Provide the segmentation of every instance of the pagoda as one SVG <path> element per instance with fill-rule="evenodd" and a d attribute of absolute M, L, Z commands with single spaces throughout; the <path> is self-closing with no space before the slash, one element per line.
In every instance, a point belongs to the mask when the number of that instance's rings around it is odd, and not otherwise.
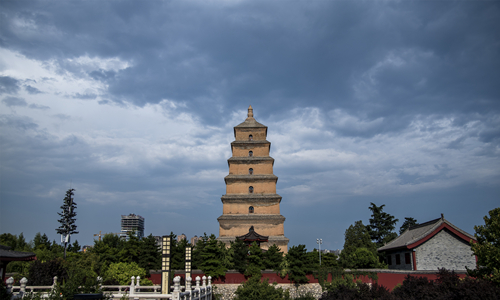
<path fill-rule="evenodd" d="M 261 124 L 254 119 L 251 105 L 248 110 L 248 116 L 244 122 L 234 127 L 235 141 L 231 142 L 232 157 L 228 159 L 229 173 L 225 178 L 226 188 L 226 194 L 221 197 L 223 205 L 223 214 L 218 218 L 219 224 L 219 240 L 225 243 L 227 247 L 238 237 L 244 236 L 251 232 L 257 236 L 268 238 L 260 242 L 260 247 L 265 250 L 274 244 L 280 247 L 281 251 L 287 253 L 289 239 L 284 236 L 284 224 L 285 218 L 280 213 L 280 204 L 282 197 L 276 193 L 276 185 L 278 177 L 273 174 L 274 159 L 269 156 L 271 143 L 266 140 L 267 134 L 267 126 Z"/>

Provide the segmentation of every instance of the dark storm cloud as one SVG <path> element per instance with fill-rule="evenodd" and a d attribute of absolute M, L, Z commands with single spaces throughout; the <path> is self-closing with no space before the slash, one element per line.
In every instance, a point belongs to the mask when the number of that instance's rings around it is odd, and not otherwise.
<path fill-rule="evenodd" d="M 243 121 L 249 103 L 254 107 L 257 120 L 269 126 L 268 140 L 272 142 L 271 156 L 276 157 L 275 174 L 280 178 L 277 192 L 283 196 L 282 210 L 291 244 L 305 243 L 311 232 L 320 228 L 340 249 L 343 243 L 343 231 L 361 217 L 367 224 L 369 202 L 383 204 L 401 220 L 410 213 L 435 219 L 435 210 L 462 210 L 468 232 L 498 199 L 499 99 L 499 2 L 477 1 L 314 1 L 310 2 L 226 1 L 63 1 L 0 1 L 0 50 L 16 58 L 16 64 L 0 59 L 0 93 L 4 93 L 1 104 L 14 114 L 0 116 L 1 167 L 5 180 L 0 191 L 8 205 L 0 219 L 16 225 L 6 230 L 42 230 L 55 233 L 46 216 L 58 208 L 66 187 L 73 181 L 77 186 L 83 240 L 91 240 L 93 233 L 120 223 L 111 219 L 109 211 L 116 215 L 150 209 L 157 234 L 198 226 L 196 234 L 216 232 L 227 167 L 234 126 Z M 43 229 L 28 228 L 30 224 L 16 224 L 20 203 L 26 204 L 21 217 L 40 220 Z M 443 191 L 458 186 L 462 192 Z"/>
<path fill-rule="evenodd" d="M 19 90 L 19 82 L 17 79 L 7 76 L 0 76 L 0 94 L 4 94 L 7 93 L 12 94 L 16 94 Z"/>
<path fill-rule="evenodd" d="M 27 102 L 22 98 L 16 97 L 6 97 L 1 101 L 4 103 L 8 106 L 10 107 L 15 106 L 27 106 Z"/>
<path fill-rule="evenodd" d="M 320 106 L 326 109 L 340 108 L 362 114 L 372 121 L 384 115 L 382 129 L 392 130 L 404 127 L 409 114 L 464 112 L 485 112 L 499 109 L 497 98 L 500 88 L 495 79 L 500 67 L 499 57 L 498 32 L 494 29 L 500 16 L 499 4 L 495 2 L 440 2 L 430 5 L 426 2 L 378 2 L 344 1 L 309 3 L 287 6 L 281 3 L 245 2 L 238 5 L 206 5 L 189 2 L 105 2 L 97 5 L 93 2 L 46 3 L 30 2 L 21 9 L 13 3 L 4 4 L 6 11 L 15 10 L 10 15 L 5 11 L 2 34 L 5 47 L 19 50 L 27 56 L 39 58 L 71 58 L 83 55 L 120 58 L 132 62 L 132 66 L 119 72 L 99 69 L 88 73 L 92 78 L 109 83 L 109 91 L 117 101 L 127 100 L 141 106 L 147 103 L 157 103 L 163 99 L 187 102 L 187 109 L 194 110 L 204 119 L 212 123 L 220 121 L 214 114 L 235 109 L 235 103 L 246 102 L 275 111 L 284 108 L 282 104 Z M 20 29 L 26 36 L 34 29 L 43 34 L 28 41 L 37 47 L 27 47 L 27 40 L 15 32 Z M 14 19 L 25 24 L 24 28 L 14 27 Z"/>

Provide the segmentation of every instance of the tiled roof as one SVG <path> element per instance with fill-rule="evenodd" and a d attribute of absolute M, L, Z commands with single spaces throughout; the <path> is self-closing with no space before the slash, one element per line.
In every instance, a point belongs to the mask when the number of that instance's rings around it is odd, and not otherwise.
<path fill-rule="evenodd" d="M 252 117 L 248 117 L 245 121 L 236 126 L 235 127 L 235 128 L 250 127 L 254 128 L 259 127 L 266 128 L 268 127 L 258 122 Z"/>
<path fill-rule="evenodd" d="M 379 251 L 383 251 L 395 249 L 408 249 L 410 245 L 414 244 L 426 239 L 430 235 L 443 225 L 448 226 L 455 230 L 460 234 L 467 238 L 475 240 L 474 236 L 473 236 L 462 230 L 443 218 L 438 218 L 430 221 L 412 226 L 403 232 L 400 236 L 383 246 L 377 249 Z"/>
<path fill-rule="evenodd" d="M 241 240 L 252 241 L 268 241 L 269 237 L 267 236 L 263 236 L 255 232 L 252 226 L 247 234 L 240 236 L 236 237 Z"/>
<path fill-rule="evenodd" d="M 0 245 L 0 260 L 6 261 L 25 260 L 31 260 L 36 259 L 36 254 L 31 252 L 25 252 L 9 250 L 11 249 L 11 247 Z"/>

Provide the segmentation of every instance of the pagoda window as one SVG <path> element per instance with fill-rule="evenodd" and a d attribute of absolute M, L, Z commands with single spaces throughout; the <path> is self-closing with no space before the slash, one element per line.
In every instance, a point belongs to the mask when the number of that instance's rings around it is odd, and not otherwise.
<path fill-rule="evenodd" d="M 254 189 L 253 186 L 250 186 L 249 189 L 249 193 L 253 193 Z"/>
<path fill-rule="evenodd" d="M 253 168 L 249 168 L 249 175 L 252 175 L 253 173 Z"/>
<path fill-rule="evenodd" d="M 253 151 L 249 151 L 249 152 L 248 156 L 251 157 L 253 156 Z"/>
<path fill-rule="evenodd" d="M 252 141 L 253 139 L 253 135 L 249 135 L 249 141 Z"/>
<path fill-rule="evenodd" d="M 249 214 L 255 213 L 254 212 L 254 208 L 255 207 L 251 206 L 249 208 Z"/>

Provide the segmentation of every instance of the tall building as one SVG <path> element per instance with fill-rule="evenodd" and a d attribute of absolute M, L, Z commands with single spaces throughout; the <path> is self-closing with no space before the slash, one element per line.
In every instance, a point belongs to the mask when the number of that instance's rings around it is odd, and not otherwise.
<path fill-rule="evenodd" d="M 182 240 L 186 240 L 186 236 L 183 232 L 181 235 L 177 236 L 177 242 L 181 242 Z"/>
<path fill-rule="evenodd" d="M 260 242 L 261 249 L 267 249 L 274 244 L 280 247 L 282 251 L 287 252 L 289 239 L 284 236 L 284 224 L 285 218 L 280 213 L 280 204 L 282 197 L 276 194 L 276 185 L 278 177 L 273 174 L 274 159 L 269 156 L 271 143 L 267 139 L 267 126 L 258 123 L 253 116 L 253 110 L 250 105 L 246 121 L 234 127 L 235 141 L 231 142 L 232 157 L 228 159 L 229 175 L 225 177 L 226 193 L 221 199 L 223 204 L 223 213 L 218 219 L 220 227 L 218 239 L 228 245 L 237 238 L 244 239 L 248 236 L 257 236 L 262 238 L 264 242 Z"/>
<path fill-rule="evenodd" d="M 190 242 L 192 246 L 195 246 L 198 241 L 200 238 L 195 235 L 195 236 L 191 238 Z"/>
<path fill-rule="evenodd" d="M 140 239 L 144 238 L 144 223 L 145 219 L 139 215 L 131 214 L 127 215 L 121 215 L 121 230 L 120 237 L 125 239 L 128 237 L 128 233 L 131 232 L 132 234 Z"/>

